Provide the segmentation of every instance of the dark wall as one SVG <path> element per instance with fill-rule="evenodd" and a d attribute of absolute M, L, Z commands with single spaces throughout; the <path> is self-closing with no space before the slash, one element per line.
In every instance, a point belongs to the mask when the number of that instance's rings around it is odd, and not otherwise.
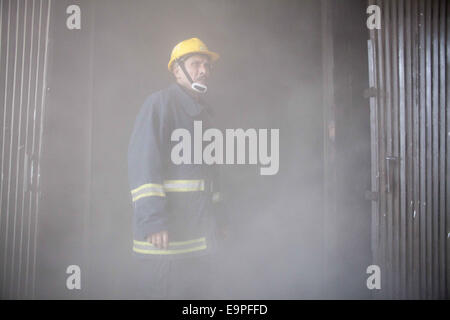
<path fill-rule="evenodd" d="M 76 290 L 69 291 L 66 287 L 66 268 L 70 265 L 79 265 L 82 272 L 82 289 L 87 285 L 86 277 L 89 261 L 86 248 L 90 246 L 88 230 L 91 195 L 92 121 L 92 83 L 93 75 L 91 35 L 92 26 L 91 19 L 92 2 L 82 2 L 82 30 L 67 30 L 66 25 L 66 9 L 73 1 L 53 1 L 52 5 L 49 44 L 46 112 L 44 125 L 41 167 L 41 196 L 39 209 L 36 282 L 35 289 L 36 298 L 82 298 L 85 292 Z"/>
<path fill-rule="evenodd" d="M 335 161 L 336 171 L 336 217 L 333 223 L 336 230 L 334 268 L 330 269 L 332 281 L 329 292 L 330 297 L 337 298 L 353 299 L 370 298 L 370 293 L 366 285 L 366 268 L 372 264 L 371 259 L 370 234 L 371 204 L 365 197 L 365 192 L 370 189 L 370 111 L 368 99 L 364 98 L 364 90 L 369 87 L 368 80 L 368 71 L 367 48 L 368 30 L 366 26 L 367 13 L 366 15 L 367 2 L 358 0 L 347 0 L 343 1 L 332 1 L 333 23 L 335 101 L 336 109 L 336 116 L 335 120 L 336 128 L 336 157 Z"/>

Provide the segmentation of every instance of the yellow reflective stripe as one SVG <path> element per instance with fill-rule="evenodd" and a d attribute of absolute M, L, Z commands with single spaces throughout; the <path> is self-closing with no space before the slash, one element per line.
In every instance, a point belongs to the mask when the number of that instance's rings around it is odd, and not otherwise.
<path fill-rule="evenodd" d="M 143 189 L 148 188 L 161 188 L 159 189 L 163 190 L 163 186 L 161 184 L 157 184 L 149 183 L 150 184 L 146 184 L 139 186 L 139 187 L 132 190 L 131 192 L 132 194 L 137 192 Z"/>
<path fill-rule="evenodd" d="M 204 184 L 205 186 L 204 180 L 165 180 L 164 183 L 164 187 L 165 191 L 170 192 L 178 192 L 199 191 L 204 191 Z"/>
<path fill-rule="evenodd" d="M 169 242 L 169 246 L 174 245 L 172 246 L 177 246 L 190 244 L 198 242 L 202 242 L 206 241 L 206 238 L 204 237 L 200 238 L 191 240 L 185 241 Z M 133 242 L 136 244 L 147 246 L 146 245 L 153 247 L 153 244 L 152 244 L 148 242 L 134 240 Z"/>
<path fill-rule="evenodd" d="M 207 248 L 206 241 L 206 237 L 185 241 L 169 242 L 169 249 L 160 249 L 156 248 L 153 244 L 147 242 L 141 241 L 133 240 L 134 245 L 133 246 L 133 251 L 144 254 L 159 254 L 163 255 L 183 253 L 206 249 Z"/>
<path fill-rule="evenodd" d="M 199 183 L 205 181 L 202 179 L 198 180 L 164 180 L 164 183 L 174 184 L 178 183 L 180 184 L 195 183 Z"/>
<path fill-rule="evenodd" d="M 142 198 L 152 196 L 166 197 L 165 191 L 170 192 L 181 192 L 200 191 L 204 191 L 205 185 L 204 180 L 165 180 L 164 185 L 160 184 L 150 183 L 142 185 L 136 188 L 131 191 L 132 197 L 132 201 L 134 202 Z"/>
<path fill-rule="evenodd" d="M 159 250 L 161 249 L 155 250 L 148 250 L 136 248 L 133 248 L 133 251 L 140 253 L 147 254 L 160 254 L 164 255 L 173 254 L 185 253 L 195 251 L 202 250 L 207 248 L 206 244 L 204 245 L 190 248 L 186 249 L 170 250 Z"/>
<path fill-rule="evenodd" d="M 148 183 L 150 184 L 145 184 L 138 187 L 138 188 L 134 189 L 131 191 L 132 197 L 133 202 L 145 197 L 154 196 L 156 196 L 165 197 L 165 193 L 163 187 L 164 186 L 160 184 Z"/>
<path fill-rule="evenodd" d="M 205 189 L 201 188 L 184 188 L 181 187 L 177 188 L 169 188 L 165 190 L 168 192 L 181 192 L 198 191 L 202 191 Z"/>
<path fill-rule="evenodd" d="M 141 194 L 133 198 L 132 201 L 138 201 L 136 200 L 140 199 L 144 197 L 153 196 L 158 196 L 165 197 L 165 193 L 155 192 L 149 192 L 147 193 Z"/>

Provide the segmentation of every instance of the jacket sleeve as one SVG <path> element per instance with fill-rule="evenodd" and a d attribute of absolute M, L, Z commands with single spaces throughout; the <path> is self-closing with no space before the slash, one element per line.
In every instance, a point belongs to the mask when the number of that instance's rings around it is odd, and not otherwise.
<path fill-rule="evenodd" d="M 162 115 L 158 112 L 159 106 L 154 97 L 148 97 L 137 117 L 134 126 L 128 149 L 128 170 L 129 182 L 134 213 L 136 236 L 140 239 L 145 239 L 150 235 L 167 229 L 167 214 L 166 210 L 167 204 L 166 196 L 163 186 L 164 172 L 163 149 L 163 127 L 164 125 Z"/>

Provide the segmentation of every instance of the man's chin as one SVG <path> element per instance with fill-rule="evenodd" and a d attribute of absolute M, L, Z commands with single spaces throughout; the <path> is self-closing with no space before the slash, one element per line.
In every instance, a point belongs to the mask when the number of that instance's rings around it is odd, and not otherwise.
<path fill-rule="evenodd" d="M 207 86 L 207 82 L 204 80 L 201 80 L 197 81 L 194 82 Z"/>

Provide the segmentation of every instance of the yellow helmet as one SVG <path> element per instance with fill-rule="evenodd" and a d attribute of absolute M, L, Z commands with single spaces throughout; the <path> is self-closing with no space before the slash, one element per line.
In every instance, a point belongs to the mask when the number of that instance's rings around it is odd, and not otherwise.
<path fill-rule="evenodd" d="M 220 58 L 219 54 L 208 50 L 207 46 L 200 39 L 196 38 L 192 38 L 183 41 L 179 43 L 173 48 L 168 66 L 168 70 L 171 71 L 172 65 L 175 60 L 185 55 L 193 53 L 197 53 L 204 54 L 209 56 L 212 62 L 214 62 Z"/>

